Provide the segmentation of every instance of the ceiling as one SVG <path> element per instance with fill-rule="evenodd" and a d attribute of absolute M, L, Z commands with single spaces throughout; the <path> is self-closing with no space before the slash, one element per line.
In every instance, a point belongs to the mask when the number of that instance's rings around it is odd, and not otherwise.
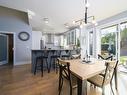
<path fill-rule="evenodd" d="M 0 0 L 0 5 L 3 6 L 19 10 L 27 12 L 29 10 L 35 13 L 35 15 L 32 15 L 32 19 L 30 19 L 30 23 L 33 29 L 33 30 L 40 31 L 47 33 L 60 33 L 64 32 L 68 30 L 65 26 L 64 24 L 68 23 L 71 24 L 73 20 L 77 20 L 83 18 L 84 16 L 84 1 L 82 0 Z M 89 4 L 90 2 L 90 6 L 88 9 L 88 15 L 93 15 L 95 16 L 97 21 L 99 21 L 106 18 L 114 15 L 124 11 L 127 10 L 127 0 L 88 0 Z M 48 18 L 49 22 L 48 24 L 44 23 L 43 18 Z"/>

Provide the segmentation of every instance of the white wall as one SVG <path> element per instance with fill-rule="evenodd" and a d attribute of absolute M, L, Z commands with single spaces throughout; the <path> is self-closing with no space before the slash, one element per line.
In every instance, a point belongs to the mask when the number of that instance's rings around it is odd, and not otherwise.
<path fill-rule="evenodd" d="M 40 31 L 32 31 L 32 49 L 40 49 L 40 41 L 42 38 L 42 32 Z"/>

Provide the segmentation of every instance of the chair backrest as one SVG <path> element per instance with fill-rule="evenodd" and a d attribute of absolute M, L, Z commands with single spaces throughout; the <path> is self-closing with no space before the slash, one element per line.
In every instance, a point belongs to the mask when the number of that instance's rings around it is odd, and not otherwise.
<path fill-rule="evenodd" d="M 98 55 L 98 59 L 102 59 L 105 60 L 99 53 Z"/>
<path fill-rule="evenodd" d="M 56 53 L 57 56 L 60 56 L 61 54 L 61 50 L 57 50 Z"/>
<path fill-rule="evenodd" d="M 98 59 L 107 60 L 111 60 L 112 61 L 113 60 L 113 56 L 109 56 L 105 58 L 101 55 L 99 53 L 98 55 Z"/>
<path fill-rule="evenodd" d="M 111 61 L 106 63 L 106 68 L 104 77 L 103 81 L 103 85 L 105 85 L 111 82 L 112 79 L 115 72 L 116 67 L 117 69 L 118 61 Z"/>
<path fill-rule="evenodd" d="M 44 50 L 43 52 L 43 56 L 48 57 L 49 53 L 49 50 Z"/>
<path fill-rule="evenodd" d="M 63 60 L 59 58 L 57 60 L 59 67 L 60 72 L 59 73 L 60 75 L 70 81 L 71 81 L 70 74 L 71 73 L 70 68 L 70 63 L 65 61 L 66 60 Z"/>
<path fill-rule="evenodd" d="M 78 55 L 71 55 L 71 59 L 80 59 L 81 58 L 81 54 L 76 54 Z"/>

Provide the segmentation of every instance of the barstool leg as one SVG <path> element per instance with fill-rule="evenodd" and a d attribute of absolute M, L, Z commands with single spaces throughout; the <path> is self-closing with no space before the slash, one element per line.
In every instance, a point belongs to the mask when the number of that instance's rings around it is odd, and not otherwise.
<path fill-rule="evenodd" d="M 41 69 L 42 75 L 41 75 L 43 78 L 43 59 L 41 62 Z"/>
<path fill-rule="evenodd" d="M 47 59 L 46 58 L 46 62 L 48 73 L 50 72 Z"/>
<path fill-rule="evenodd" d="M 34 75 L 36 75 L 36 72 L 38 59 L 36 59 L 36 61 L 34 71 Z"/>
<path fill-rule="evenodd" d="M 50 63 L 49 69 L 49 73 L 51 69 L 52 59 L 53 58 L 50 58 L 50 62 L 49 65 Z"/>

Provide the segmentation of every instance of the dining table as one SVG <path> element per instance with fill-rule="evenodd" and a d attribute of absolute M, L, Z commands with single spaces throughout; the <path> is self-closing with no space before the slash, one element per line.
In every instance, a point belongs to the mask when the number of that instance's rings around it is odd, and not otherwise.
<path fill-rule="evenodd" d="M 98 74 L 99 74 L 105 70 L 106 66 L 105 65 L 105 61 L 103 60 L 99 60 L 94 58 L 90 58 L 92 59 L 88 62 L 86 61 L 87 62 L 80 60 L 82 59 L 79 59 L 65 60 L 70 63 L 70 68 L 71 72 L 77 79 L 77 95 L 87 95 L 87 79 L 92 77 Z"/>

